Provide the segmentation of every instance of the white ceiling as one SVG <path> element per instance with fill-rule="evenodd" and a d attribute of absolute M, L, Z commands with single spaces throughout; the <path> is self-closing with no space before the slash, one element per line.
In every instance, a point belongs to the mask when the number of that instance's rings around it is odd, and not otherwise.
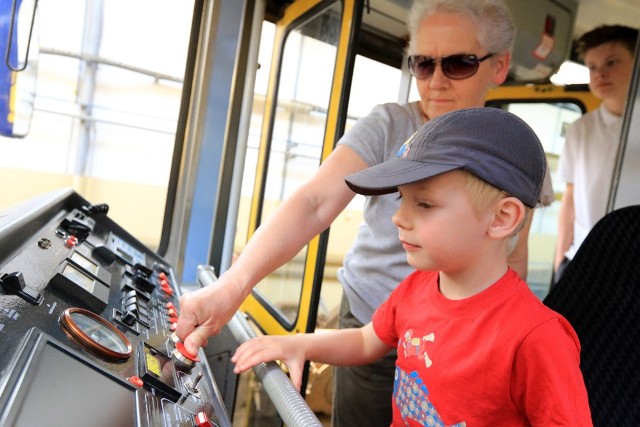
<path fill-rule="evenodd" d="M 579 5 L 574 32 L 578 36 L 591 29 L 604 24 L 620 24 L 638 28 L 640 25 L 640 0 L 578 0 Z"/>
<path fill-rule="evenodd" d="M 577 0 L 579 5 L 574 32 L 578 37 L 587 31 L 603 24 L 620 24 L 638 28 L 640 24 L 640 0 Z M 407 31 L 405 22 L 407 10 L 410 6 L 412 0 L 368 0 L 369 9 L 365 7 L 364 22 L 376 28 L 383 28 L 389 33 L 399 37 Z M 541 0 L 528 0 L 532 2 Z"/>

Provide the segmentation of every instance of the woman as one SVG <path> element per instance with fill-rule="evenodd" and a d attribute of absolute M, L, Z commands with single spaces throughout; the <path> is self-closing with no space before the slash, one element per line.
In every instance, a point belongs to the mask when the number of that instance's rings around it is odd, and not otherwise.
<path fill-rule="evenodd" d="M 233 265 L 218 280 L 214 286 L 181 297 L 181 317 L 176 331 L 189 351 L 196 351 L 231 318 L 241 303 L 260 280 L 293 257 L 312 238 L 327 228 L 355 195 L 343 182 L 346 176 L 393 157 L 405 140 L 428 120 L 457 109 L 483 106 L 488 89 L 504 82 L 508 73 L 515 30 L 509 11 L 501 0 L 428 0 L 415 3 L 410 12 L 409 27 L 411 39 L 408 51 L 411 69 L 415 77 L 421 101 L 404 105 L 388 104 L 376 107 L 369 116 L 361 119 L 339 142 L 335 150 L 322 164 L 315 175 L 289 198 L 258 229 Z M 399 204 L 394 195 L 368 197 L 365 205 L 363 225 L 354 244 L 346 256 L 338 277 L 344 289 L 339 327 L 359 327 L 369 322 L 373 311 L 411 270 L 391 219 Z M 391 354 L 371 365 L 336 369 L 333 426 L 388 426 L 391 421 L 390 397 L 392 393 L 395 354 Z M 520 235 L 519 243 L 510 258 L 510 264 L 524 279 L 526 275 L 528 225 Z"/>

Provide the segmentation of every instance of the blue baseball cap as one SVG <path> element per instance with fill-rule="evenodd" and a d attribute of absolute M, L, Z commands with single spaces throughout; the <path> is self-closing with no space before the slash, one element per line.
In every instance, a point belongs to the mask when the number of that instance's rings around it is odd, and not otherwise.
<path fill-rule="evenodd" d="M 485 107 L 459 110 L 437 117 L 424 125 L 403 144 L 394 158 L 346 177 L 346 183 L 354 192 L 365 195 L 380 195 L 396 192 L 398 186 L 417 182 L 450 171 L 460 169 L 466 170 L 489 184 L 517 198 L 530 207 L 535 207 L 539 200 L 547 166 L 544 150 L 536 134 L 526 122 L 514 114 L 501 109 Z"/>

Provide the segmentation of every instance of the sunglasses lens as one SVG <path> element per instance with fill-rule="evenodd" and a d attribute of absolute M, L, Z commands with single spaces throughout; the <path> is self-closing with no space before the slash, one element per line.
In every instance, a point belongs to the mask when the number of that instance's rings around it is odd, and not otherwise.
<path fill-rule="evenodd" d="M 429 57 L 421 56 L 409 56 L 409 67 L 411 72 L 413 76 L 420 80 L 429 79 L 434 73 L 436 64 L 434 59 Z"/>
<path fill-rule="evenodd" d="M 438 59 L 426 56 L 417 55 L 409 57 L 409 67 L 413 76 L 420 80 L 428 79 L 432 77 L 435 71 L 437 62 L 440 62 L 443 74 L 448 78 L 456 80 L 465 79 L 474 75 L 479 70 L 479 62 L 486 58 L 479 59 L 474 55 L 452 55 Z"/>
<path fill-rule="evenodd" d="M 453 55 L 442 59 L 441 64 L 444 75 L 451 79 L 465 79 L 474 75 L 478 70 L 479 66 L 479 62 L 475 56 L 463 55 Z"/>

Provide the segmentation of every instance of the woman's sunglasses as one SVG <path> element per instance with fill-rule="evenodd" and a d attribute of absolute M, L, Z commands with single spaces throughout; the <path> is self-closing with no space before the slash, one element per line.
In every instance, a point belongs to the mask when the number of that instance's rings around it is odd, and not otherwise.
<path fill-rule="evenodd" d="M 480 58 L 472 54 L 459 54 L 442 57 L 433 57 L 418 55 L 413 55 L 408 57 L 408 62 L 409 68 L 413 76 L 417 79 L 422 80 L 431 78 L 435 71 L 436 66 L 439 62 L 443 73 L 448 79 L 459 80 L 469 78 L 477 73 L 481 62 L 493 56 L 492 52 Z"/>

